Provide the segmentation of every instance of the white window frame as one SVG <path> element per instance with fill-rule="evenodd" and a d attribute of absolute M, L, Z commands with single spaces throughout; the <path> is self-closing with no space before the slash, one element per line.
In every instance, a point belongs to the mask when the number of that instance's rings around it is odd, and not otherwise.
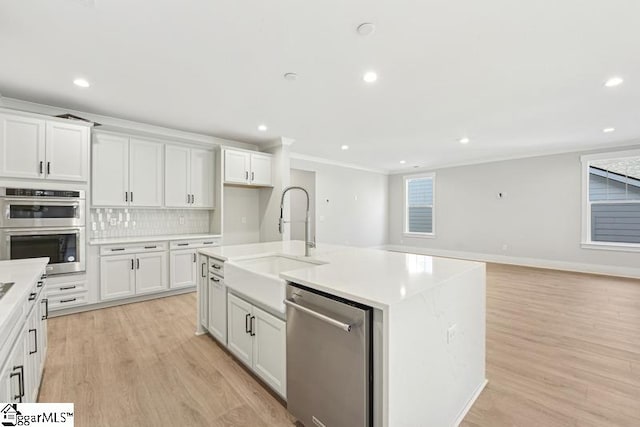
<path fill-rule="evenodd" d="M 581 246 L 584 249 L 590 249 L 631 252 L 640 252 L 640 244 L 629 243 L 607 242 L 591 241 L 591 205 L 599 203 L 617 203 L 617 201 L 597 201 L 593 202 L 589 200 L 589 185 L 590 181 L 589 170 L 590 163 L 596 160 L 608 160 L 623 159 L 629 157 L 640 157 L 640 150 L 627 150 L 629 151 L 608 152 L 581 156 L 582 180 L 582 223 Z M 631 201 L 625 200 L 618 203 L 628 203 Z"/>
<path fill-rule="evenodd" d="M 436 172 L 431 172 L 429 173 L 425 173 L 403 176 L 403 235 L 406 237 L 429 238 L 436 238 L 436 232 Z M 432 178 L 432 192 L 433 196 L 431 205 L 432 211 L 432 229 L 431 233 L 413 232 L 408 231 L 408 182 L 415 179 L 419 179 L 422 178 Z"/>

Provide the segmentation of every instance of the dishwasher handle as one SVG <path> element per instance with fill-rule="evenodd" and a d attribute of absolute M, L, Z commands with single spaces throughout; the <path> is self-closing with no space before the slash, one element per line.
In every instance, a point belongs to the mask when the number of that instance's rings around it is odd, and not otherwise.
<path fill-rule="evenodd" d="M 288 306 L 301 311 L 314 317 L 318 319 L 341 329 L 347 332 L 351 332 L 352 326 L 353 325 L 342 322 L 330 317 L 312 310 L 297 303 L 289 299 L 285 299 L 283 302 Z"/>

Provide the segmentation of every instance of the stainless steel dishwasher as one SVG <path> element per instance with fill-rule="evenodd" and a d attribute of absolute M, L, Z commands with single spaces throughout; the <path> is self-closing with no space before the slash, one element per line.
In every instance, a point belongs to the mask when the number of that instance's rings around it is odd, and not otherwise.
<path fill-rule="evenodd" d="M 372 366 L 372 308 L 313 290 L 297 284 L 288 284 L 286 293 L 287 335 L 287 408 L 306 427 L 370 427 L 373 421 L 372 412 L 373 381 Z"/>

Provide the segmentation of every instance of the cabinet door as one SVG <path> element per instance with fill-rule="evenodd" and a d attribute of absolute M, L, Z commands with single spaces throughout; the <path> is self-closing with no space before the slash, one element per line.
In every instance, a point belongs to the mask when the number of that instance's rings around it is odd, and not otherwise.
<path fill-rule="evenodd" d="M 190 206 L 189 200 L 190 190 L 190 177 L 189 173 L 190 153 L 190 149 L 179 146 L 165 145 L 165 205 L 168 207 L 186 207 Z"/>
<path fill-rule="evenodd" d="M 190 186 L 192 198 L 192 207 L 212 208 L 214 204 L 214 153 L 211 151 L 195 149 L 191 149 L 190 172 Z"/>
<path fill-rule="evenodd" d="M 170 251 L 170 288 L 179 288 L 192 286 L 196 285 L 197 256 L 195 250 L 182 250 L 178 251 Z"/>
<path fill-rule="evenodd" d="M 24 379 L 26 402 L 36 402 L 40 380 L 41 349 L 38 344 L 39 322 L 38 317 L 39 311 L 36 305 L 33 309 L 26 323 L 27 327 L 24 332 L 25 346 L 25 364 Z"/>
<path fill-rule="evenodd" d="M 225 150 L 224 155 L 224 176 L 225 182 L 234 183 L 247 184 L 249 183 L 250 161 L 250 153 L 232 150 Z"/>
<path fill-rule="evenodd" d="M 253 306 L 254 343 L 253 344 L 253 367 L 256 374 L 261 378 L 282 396 L 286 398 L 286 323 L 270 314 Z"/>
<path fill-rule="evenodd" d="M 100 292 L 102 300 L 117 298 L 127 297 L 135 295 L 135 257 L 132 255 L 119 255 L 115 256 L 105 256 L 100 258 Z"/>
<path fill-rule="evenodd" d="M 163 187 L 164 163 L 163 159 L 164 149 L 164 145 L 159 143 L 131 138 L 129 145 L 129 178 L 130 206 L 158 207 L 162 206 L 163 198 Z"/>
<path fill-rule="evenodd" d="M 74 181 L 87 181 L 88 177 L 89 161 L 88 155 L 89 149 L 89 138 L 90 130 L 88 127 L 65 123 L 51 122 L 47 122 L 46 129 L 46 165 L 45 170 L 47 179 L 55 180 Z"/>
<path fill-rule="evenodd" d="M 135 282 L 136 294 L 141 294 L 160 291 L 167 289 L 167 252 L 153 252 L 151 253 L 142 253 L 136 255 L 136 278 Z"/>
<path fill-rule="evenodd" d="M 37 179 L 44 178 L 45 146 L 45 120 L 2 114 L 0 118 L 0 176 L 7 177 Z"/>
<path fill-rule="evenodd" d="M 228 348 L 235 356 L 249 367 L 252 367 L 253 347 L 253 338 L 250 332 L 250 320 L 252 313 L 252 306 L 246 302 L 230 293 L 227 298 L 228 303 Z"/>
<path fill-rule="evenodd" d="M 200 255 L 198 265 L 198 285 L 197 289 L 198 297 L 198 318 L 197 320 L 201 326 L 207 328 L 208 324 L 208 273 L 207 269 L 208 261 L 208 257 Z M 202 328 L 198 327 L 198 331 Z"/>
<path fill-rule="evenodd" d="M 227 294 L 226 287 L 224 283 L 224 279 L 210 273 L 209 278 L 209 298 L 208 329 L 211 334 L 222 343 L 226 345 L 227 333 Z"/>
<path fill-rule="evenodd" d="M 127 137 L 103 134 L 99 134 L 95 136 L 92 148 L 92 198 L 94 206 L 127 206 L 129 197 L 128 193 L 129 189 L 128 175 L 129 169 L 129 141 Z"/>
<path fill-rule="evenodd" d="M 24 336 L 21 332 L 10 354 L 9 355 L 0 379 L 0 398 L 3 398 L 2 402 L 16 403 L 23 402 L 28 402 L 26 394 L 21 394 L 21 391 L 25 391 L 21 384 L 24 380 L 25 362 L 25 355 Z"/>
<path fill-rule="evenodd" d="M 39 325 L 38 334 L 38 338 L 39 340 L 38 345 L 41 353 L 40 358 L 41 358 L 39 367 L 40 375 L 42 375 L 46 359 L 47 352 L 48 348 L 48 330 L 47 326 L 48 306 L 48 299 L 44 298 L 41 298 L 38 305 L 39 312 L 37 317 Z"/>
<path fill-rule="evenodd" d="M 250 180 L 252 185 L 257 185 L 268 186 L 272 185 L 272 157 L 258 154 L 251 154 L 251 173 Z"/>

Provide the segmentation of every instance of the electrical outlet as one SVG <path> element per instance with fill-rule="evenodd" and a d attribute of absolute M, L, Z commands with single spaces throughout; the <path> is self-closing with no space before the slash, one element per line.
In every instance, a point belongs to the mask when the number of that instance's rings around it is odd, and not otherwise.
<path fill-rule="evenodd" d="M 453 342 L 456 337 L 457 333 L 457 324 L 453 324 L 455 325 L 450 326 L 447 331 L 447 343 L 450 344 Z"/>
<path fill-rule="evenodd" d="M 508 243 L 507 245 L 506 243 L 502 245 L 502 249 L 503 251 L 507 251 L 508 249 Z"/>
<path fill-rule="evenodd" d="M 179 219 L 179 223 L 180 225 L 184 225 L 185 224 L 185 220 L 184 216 L 180 216 Z"/>
<path fill-rule="evenodd" d="M 241 217 L 241 220 L 242 224 L 246 224 L 247 222 L 247 218 L 245 217 Z"/>

